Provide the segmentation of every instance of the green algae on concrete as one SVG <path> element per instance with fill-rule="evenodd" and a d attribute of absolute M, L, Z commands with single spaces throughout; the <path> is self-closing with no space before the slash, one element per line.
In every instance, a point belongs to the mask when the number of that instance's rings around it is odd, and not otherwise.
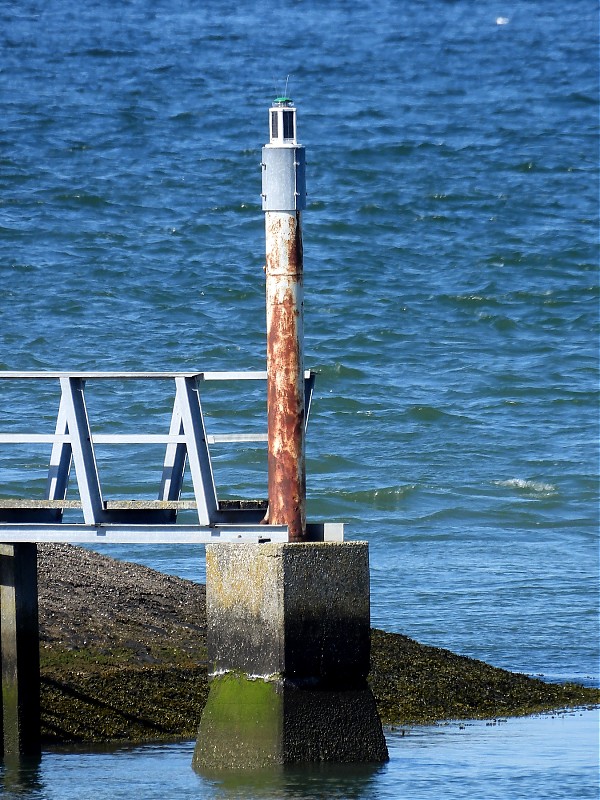
<path fill-rule="evenodd" d="M 228 673 L 211 679 L 209 696 L 201 719 L 193 761 L 193 768 L 205 776 L 220 775 L 223 770 L 260 770 L 283 764 L 324 762 L 351 763 L 381 763 L 383 754 L 387 755 L 380 726 L 373 726 L 374 719 L 378 722 L 376 706 L 370 689 L 340 690 L 306 688 L 284 679 L 268 680 L 232 673 Z"/>
<path fill-rule="evenodd" d="M 213 678 L 210 683 L 210 691 L 200 724 L 193 759 L 193 767 L 204 772 L 219 771 L 225 762 L 230 769 L 246 768 L 251 763 L 256 770 L 282 763 L 282 746 L 283 696 L 278 683 L 258 678 L 252 679 L 240 674 L 229 673 Z"/>

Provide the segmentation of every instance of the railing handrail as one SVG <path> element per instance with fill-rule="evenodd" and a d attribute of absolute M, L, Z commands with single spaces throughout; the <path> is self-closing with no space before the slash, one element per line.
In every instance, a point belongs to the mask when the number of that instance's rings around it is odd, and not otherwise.
<path fill-rule="evenodd" d="M 93 444 L 109 444 L 113 445 L 126 444 L 158 444 L 183 443 L 187 441 L 185 435 L 167 434 L 91 434 Z M 10 433 L 0 433 L 0 444 L 37 444 L 72 443 L 73 438 L 70 434 L 44 433 L 29 433 L 12 432 Z M 227 443 L 242 443 L 267 442 L 267 434 L 258 433 L 254 434 L 247 434 L 206 434 L 206 440 L 208 444 Z"/>
<path fill-rule="evenodd" d="M 268 434 L 263 432 L 207 434 L 200 395 L 204 381 L 266 380 L 267 373 L 262 371 L 211 372 L 185 373 L 181 372 L 35 371 L 0 371 L 0 380 L 59 380 L 60 399 L 54 432 L 0 431 L 0 445 L 52 445 L 44 500 L 53 501 L 66 500 L 72 467 L 77 481 L 85 525 L 119 523 L 119 509 L 130 518 L 135 505 L 120 509 L 108 505 L 103 496 L 95 451 L 96 445 L 161 445 L 165 447 L 158 497 L 159 501 L 180 501 L 186 461 L 190 472 L 199 525 L 208 526 L 229 521 L 233 512 L 224 509 L 218 500 L 208 445 L 219 443 L 241 443 L 268 442 Z M 169 429 L 161 433 L 99 433 L 92 430 L 84 396 L 89 380 L 166 380 L 175 384 Z M 308 419 L 315 373 L 306 371 L 306 423 Z M 17 516 L 25 516 L 26 506 L 14 506 Z M 253 509 L 253 515 L 260 521 L 260 509 Z M 11 506 L 3 504 L 5 517 Z M 171 508 L 175 513 L 181 506 Z M 150 509 L 157 510 L 156 502 Z M 58 509 L 70 507 L 57 505 Z"/>
<path fill-rule="evenodd" d="M 267 380 L 267 371 L 213 371 L 191 372 L 142 372 L 102 371 L 16 371 L 0 370 L 0 380 L 19 380 L 24 379 L 43 380 L 67 378 L 75 378 L 85 380 L 166 380 L 178 378 L 193 378 L 204 381 L 251 380 Z M 314 373 L 307 369 L 304 374 L 306 380 Z"/>
<path fill-rule="evenodd" d="M 73 543 L 174 543 L 220 541 L 287 541 L 287 526 L 263 524 L 266 501 L 219 501 L 216 494 L 208 445 L 223 442 L 266 442 L 267 433 L 209 434 L 205 430 L 199 388 L 207 381 L 267 381 L 267 371 L 146 372 L 100 371 L 0 371 L 0 381 L 58 380 L 60 384 L 60 401 L 54 433 L 0 433 L 0 444 L 52 444 L 45 499 L 0 499 L 0 542 L 66 541 Z M 84 398 L 86 382 L 97 380 L 171 380 L 176 384 L 169 431 L 160 434 L 92 433 Z M 95 445 L 161 444 L 166 446 L 159 497 L 155 500 L 107 500 L 103 499 L 94 451 Z M 343 540 L 343 525 L 321 523 L 306 526 L 312 540 Z M 191 474 L 194 500 L 180 499 L 186 460 Z M 315 374 L 308 369 L 305 373 L 306 424 L 309 416 Z M 80 500 L 66 500 L 72 464 L 79 489 Z M 63 511 L 80 508 L 83 512 L 83 523 L 63 522 Z M 175 523 L 178 511 L 197 511 L 198 523 Z"/>

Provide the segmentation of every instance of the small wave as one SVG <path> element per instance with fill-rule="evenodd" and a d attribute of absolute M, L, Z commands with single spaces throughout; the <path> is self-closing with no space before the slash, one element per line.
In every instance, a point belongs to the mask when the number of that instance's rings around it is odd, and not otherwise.
<path fill-rule="evenodd" d="M 339 362 L 333 363 L 317 363 L 312 365 L 313 370 L 319 374 L 319 381 L 333 377 L 360 380 L 368 379 L 368 373 L 361 369 L 343 364 Z"/>
<path fill-rule="evenodd" d="M 421 423 L 432 423 L 445 420 L 452 421 L 458 420 L 469 421 L 469 417 L 465 415 L 459 414 L 441 409 L 437 407 L 428 405 L 412 405 L 407 408 L 405 413 L 408 418 Z"/>
<path fill-rule="evenodd" d="M 517 327 L 517 322 L 514 320 L 506 316 L 497 315 L 485 313 L 480 313 L 479 316 L 480 321 L 486 323 L 490 323 L 494 328 L 500 332 L 511 330 Z"/>
<path fill-rule="evenodd" d="M 406 485 L 388 486 L 368 489 L 349 491 L 343 491 L 338 493 L 339 498 L 348 503 L 353 504 L 362 504 L 374 507 L 380 510 L 395 510 L 403 500 L 418 490 L 417 484 L 408 484 Z"/>
<path fill-rule="evenodd" d="M 587 94 L 582 92 L 574 92 L 568 95 L 568 100 L 569 99 L 584 105 L 596 105 L 596 98 L 591 93 Z"/>
<path fill-rule="evenodd" d="M 193 121 L 196 116 L 195 112 L 191 111 L 183 111 L 170 115 L 169 119 L 174 122 L 189 121 Z"/>
<path fill-rule="evenodd" d="M 135 50 L 127 50 L 123 49 L 94 47 L 95 48 L 90 48 L 84 51 L 83 55 L 93 58 L 106 58 L 131 57 L 135 55 Z"/>
<path fill-rule="evenodd" d="M 513 478 L 502 481 L 494 481 L 495 485 L 541 494 L 557 493 L 557 488 L 552 484 L 539 481 L 529 480 L 518 478 Z"/>
<path fill-rule="evenodd" d="M 76 201 L 79 205 L 95 207 L 106 205 L 110 205 L 109 201 L 105 198 L 98 195 L 90 194 L 83 192 L 75 191 L 73 192 L 57 194 L 56 198 L 61 201 L 65 202 Z"/>
<path fill-rule="evenodd" d="M 483 294 L 474 292 L 465 294 L 453 294 L 441 293 L 437 298 L 442 302 L 447 303 L 461 307 L 472 308 L 478 308 L 482 305 L 496 307 L 500 305 L 499 299 L 490 292 Z"/>

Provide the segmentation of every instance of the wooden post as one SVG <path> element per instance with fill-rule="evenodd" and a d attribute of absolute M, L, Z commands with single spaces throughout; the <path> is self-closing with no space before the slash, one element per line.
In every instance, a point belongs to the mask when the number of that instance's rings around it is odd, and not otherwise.
<path fill-rule="evenodd" d="M 0 544 L 0 653 L 2 688 L 1 719 L 1 742 L 4 757 L 17 756 L 40 756 L 40 676 L 37 577 L 37 546 L 32 543 Z"/>

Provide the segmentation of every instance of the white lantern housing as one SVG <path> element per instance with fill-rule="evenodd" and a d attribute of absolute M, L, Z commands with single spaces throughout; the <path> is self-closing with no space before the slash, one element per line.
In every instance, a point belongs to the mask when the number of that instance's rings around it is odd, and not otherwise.
<path fill-rule="evenodd" d="M 306 206 L 305 163 L 305 148 L 297 143 L 296 134 L 296 109 L 289 97 L 277 97 L 269 111 L 269 120 L 270 142 L 262 148 L 262 211 L 285 211 L 292 212 L 303 210 Z"/>
<path fill-rule="evenodd" d="M 277 97 L 270 109 L 270 144 L 278 146 L 293 146 L 297 144 L 296 137 L 296 109 L 292 104 L 292 99 L 285 97 Z"/>

